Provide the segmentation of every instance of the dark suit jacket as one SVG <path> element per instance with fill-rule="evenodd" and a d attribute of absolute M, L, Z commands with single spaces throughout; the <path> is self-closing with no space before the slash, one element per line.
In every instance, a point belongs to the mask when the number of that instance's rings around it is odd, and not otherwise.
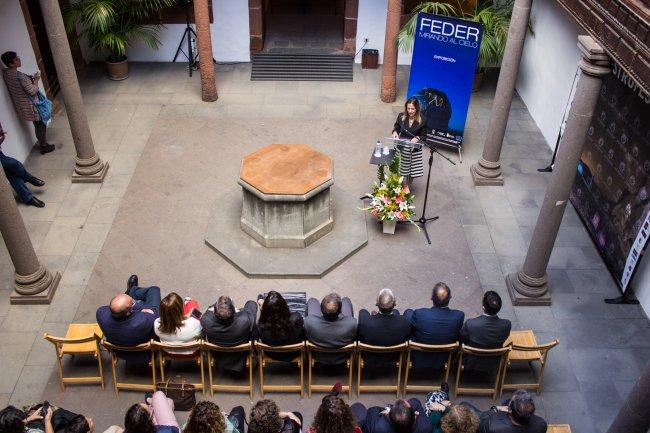
<path fill-rule="evenodd" d="M 479 428 L 477 433 L 545 433 L 547 430 L 547 424 L 545 420 L 537 415 L 533 415 L 528 424 L 524 426 L 515 426 L 510 419 L 508 412 L 489 410 L 481 414 Z"/>
<path fill-rule="evenodd" d="M 378 313 L 374 315 L 370 314 L 367 310 L 363 309 L 359 312 L 359 320 L 357 332 L 357 338 L 359 342 L 371 345 L 380 346 L 391 346 L 403 343 L 409 339 L 411 326 L 408 319 L 395 310 L 389 315 Z M 363 353 L 364 362 L 369 365 L 379 365 L 396 361 L 400 354 L 385 354 Z"/>
<path fill-rule="evenodd" d="M 326 320 L 323 316 L 313 315 L 308 315 L 304 320 L 305 335 L 307 339 L 318 346 L 330 348 L 342 347 L 355 341 L 357 326 L 357 320 L 353 317 L 341 315 L 334 321 Z M 329 364 L 339 364 L 345 362 L 346 357 L 345 354 L 319 354 L 316 358 L 319 362 Z"/>
<path fill-rule="evenodd" d="M 106 340 L 111 343 L 123 346 L 134 346 L 148 342 L 152 339 L 157 339 L 154 330 L 154 323 L 158 316 L 157 310 L 152 314 L 141 312 L 142 303 L 136 303 L 133 308 L 132 314 L 123 319 L 118 319 L 113 316 L 108 306 L 99 307 L 96 313 L 96 320 L 102 331 Z M 144 353 L 137 353 L 125 352 L 118 355 L 127 361 L 142 362 L 149 360 L 149 355 Z"/>
<path fill-rule="evenodd" d="M 414 341 L 425 344 L 436 345 L 449 344 L 459 340 L 459 333 L 464 321 L 464 313 L 459 310 L 454 310 L 447 307 L 440 308 L 436 307 L 416 309 L 411 316 L 411 324 L 412 328 L 411 337 Z M 423 367 L 441 369 L 448 358 L 448 354 L 444 353 L 436 354 L 430 354 L 414 351 L 412 357 L 414 367 L 423 368 Z"/>
<path fill-rule="evenodd" d="M 201 318 L 201 323 L 206 339 L 211 343 L 226 346 L 235 346 L 250 341 L 255 327 L 258 304 L 254 301 L 247 301 L 244 307 L 238 312 L 236 312 L 232 321 L 227 323 L 220 321 L 212 310 L 206 311 Z M 242 371 L 245 365 L 246 353 L 220 353 L 217 358 L 217 365 L 223 368 L 236 371 Z"/>
<path fill-rule="evenodd" d="M 489 316 L 484 314 L 475 318 L 468 319 L 463 326 L 460 333 L 462 343 L 478 348 L 489 349 L 501 348 L 511 332 L 511 322 L 506 319 L 502 319 L 497 316 Z M 488 371 L 497 365 L 497 361 L 488 358 L 468 357 L 464 363 L 467 370 L 474 369 Z"/>
<path fill-rule="evenodd" d="M 363 433 L 396 433 L 388 417 L 380 413 L 385 409 L 381 407 L 370 407 L 367 412 L 364 424 L 362 427 Z M 411 433 L 432 433 L 432 428 L 428 420 L 426 415 L 422 409 L 416 419 L 415 425 Z"/>

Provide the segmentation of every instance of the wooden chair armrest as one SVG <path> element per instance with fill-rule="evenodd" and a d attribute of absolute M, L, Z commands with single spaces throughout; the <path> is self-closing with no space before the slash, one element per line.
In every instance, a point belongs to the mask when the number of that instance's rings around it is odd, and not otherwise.
<path fill-rule="evenodd" d="M 265 352 L 281 353 L 286 352 L 291 352 L 301 350 L 303 350 L 305 346 L 305 341 L 298 343 L 289 345 L 279 346 L 271 346 L 255 340 L 254 344 L 257 348 Z"/>
<path fill-rule="evenodd" d="M 409 349 L 418 351 L 435 352 L 446 352 L 455 350 L 459 348 L 460 344 L 457 342 L 441 345 L 432 345 L 420 343 L 410 340 L 409 339 L 408 344 Z"/>
<path fill-rule="evenodd" d="M 56 337 L 45 333 L 43 338 L 48 341 L 56 345 L 59 344 L 79 344 L 86 343 L 94 341 L 101 341 L 101 337 L 95 334 L 87 337 L 77 338 L 72 338 Z"/>

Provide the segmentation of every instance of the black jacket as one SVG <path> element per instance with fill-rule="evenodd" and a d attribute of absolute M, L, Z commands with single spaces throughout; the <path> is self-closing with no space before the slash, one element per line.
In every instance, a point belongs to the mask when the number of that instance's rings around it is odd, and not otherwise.
<path fill-rule="evenodd" d="M 254 301 L 247 301 L 244 307 L 238 312 L 236 312 L 232 321 L 228 323 L 221 322 L 212 310 L 206 311 L 201 318 L 201 323 L 205 337 L 208 342 L 218 345 L 229 346 L 234 346 L 245 343 L 251 340 L 255 326 L 258 304 Z M 220 353 L 217 359 L 217 365 L 223 368 L 236 371 L 242 371 L 245 365 L 246 353 Z"/>
<path fill-rule="evenodd" d="M 468 320 L 467 320 L 461 329 L 460 336 L 462 343 L 475 347 L 485 349 L 492 349 L 501 348 L 511 332 L 511 322 L 506 319 L 502 319 L 497 316 L 482 315 Z M 496 359 L 473 357 L 467 357 L 464 363 L 466 369 L 471 370 L 471 369 L 488 371 L 494 368 L 499 363 Z"/>
<path fill-rule="evenodd" d="M 533 415 L 528 424 L 519 426 L 513 424 L 508 413 L 503 411 L 489 410 L 481 414 L 479 428 L 477 433 L 545 433 L 547 430 L 547 424 L 545 420 L 537 415 Z"/>
<path fill-rule="evenodd" d="M 381 407 L 370 407 L 367 412 L 364 424 L 362 427 L 363 433 L 395 433 L 395 431 L 388 417 L 388 416 L 380 414 L 385 409 Z M 417 416 L 414 428 L 410 433 L 432 433 L 432 428 L 422 408 L 420 408 L 420 412 Z"/>
<path fill-rule="evenodd" d="M 389 315 L 378 313 L 373 315 L 363 308 L 359 313 L 357 333 L 357 338 L 359 342 L 376 346 L 391 346 L 400 344 L 406 342 L 409 338 L 411 329 L 409 320 L 395 310 Z M 385 354 L 363 353 L 364 362 L 369 365 L 377 365 L 397 361 L 399 354 Z"/>
<path fill-rule="evenodd" d="M 400 113 L 397 117 L 396 121 L 394 125 L 393 132 L 397 133 L 401 139 L 405 139 L 409 140 L 414 137 L 418 137 L 419 141 L 424 141 L 426 134 L 426 125 L 423 118 L 421 123 L 416 121 L 418 120 L 414 120 L 412 125 L 409 126 L 408 117 L 403 114 L 405 113 Z"/>

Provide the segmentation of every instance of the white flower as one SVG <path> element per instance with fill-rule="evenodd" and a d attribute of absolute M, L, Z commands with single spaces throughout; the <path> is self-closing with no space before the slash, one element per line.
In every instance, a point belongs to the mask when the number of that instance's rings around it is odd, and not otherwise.
<path fill-rule="evenodd" d="M 403 210 L 407 210 L 409 206 L 408 205 L 406 202 L 401 202 L 399 205 L 399 209 L 403 211 Z"/>
<path fill-rule="evenodd" d="M 399 194 L 401 192 L 402 188 L 401 187 L 397 187 L 393 189 L 393 190 L 395 194 Z"/>

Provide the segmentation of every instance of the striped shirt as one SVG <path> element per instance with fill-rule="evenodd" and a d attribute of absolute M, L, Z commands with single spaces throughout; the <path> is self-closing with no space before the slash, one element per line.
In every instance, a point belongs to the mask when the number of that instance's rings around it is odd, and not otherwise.
<path fill-rule="evenodd" d="M 16 112 L 21 119 L 25 121 L 39 121 L 40 118 L 35 108 L 31 98 L 35 96 L 39 90 L 38 85 L 33 82 L 31 77 L 14 69 L 5 68 L 2 72 L 4 81 L 12 99 Z"/>

